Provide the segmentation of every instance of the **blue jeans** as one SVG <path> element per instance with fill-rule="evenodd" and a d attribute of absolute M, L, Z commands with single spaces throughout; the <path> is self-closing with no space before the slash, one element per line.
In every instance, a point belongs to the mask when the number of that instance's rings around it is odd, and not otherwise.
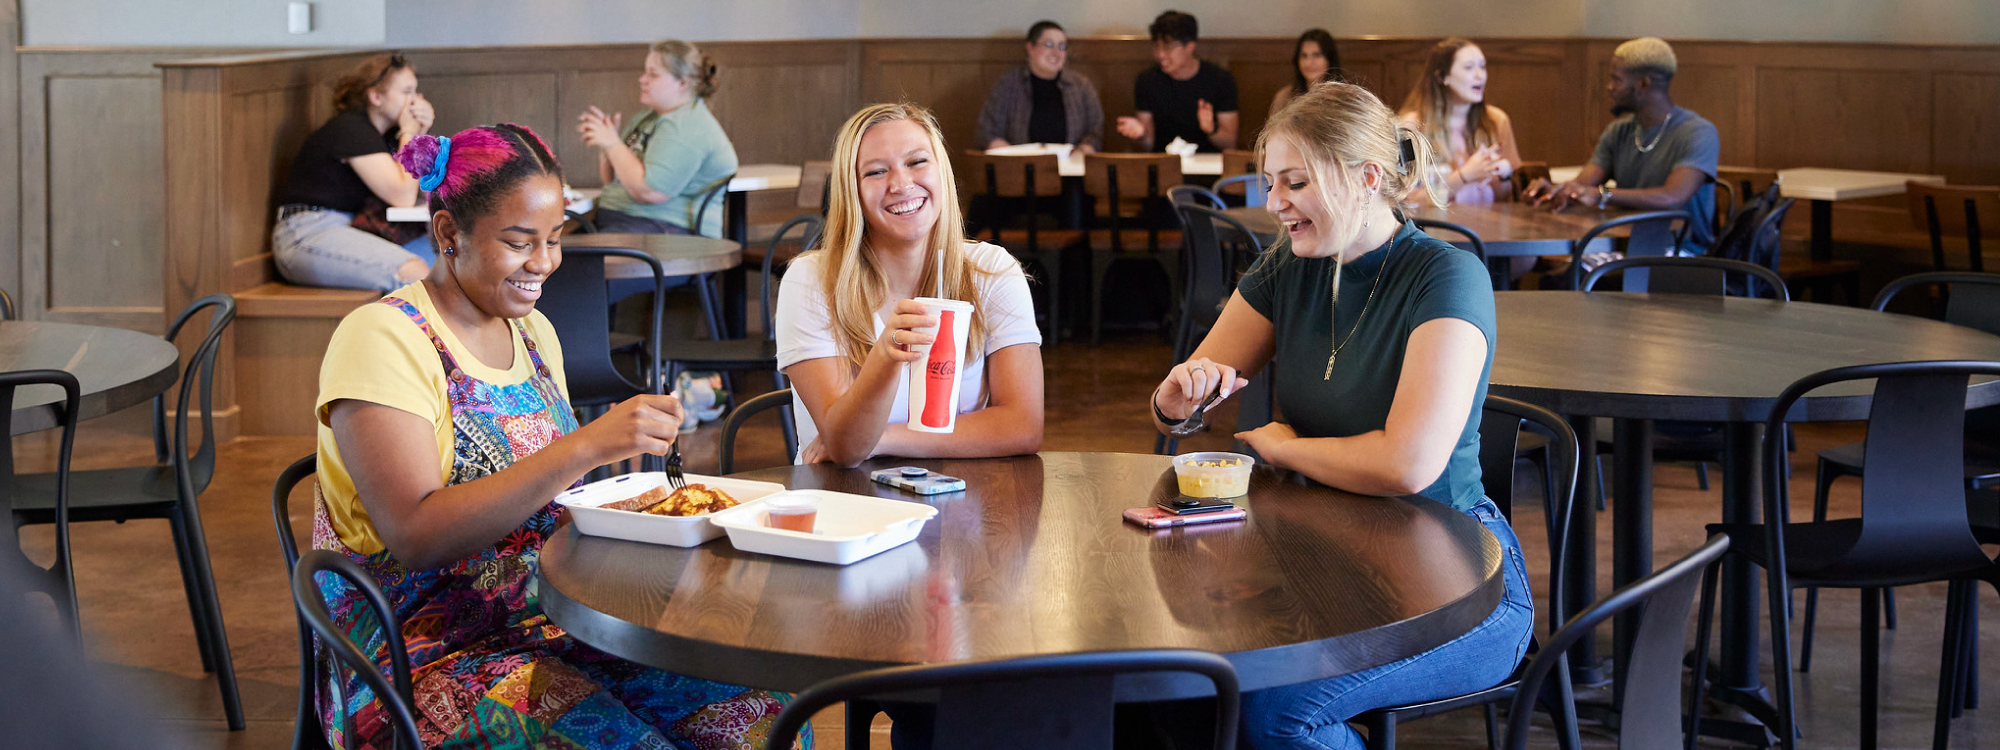
<path fill-rule="evenodd" d="M 1467 511 L 1499 539 L 1505 558 L 1503 562 L 1506 592 L 1496 610 L 1469 632 L 1431 651 L 1361 672 L 1319 681 L 1246 693 L 1242 707 L 1242 743 L 1258 750 L 1285 748 L 1360 750 L 1367 744 L 1346 720 L 1374 708 L 1435 700 L 1489 688 L 1505 680 L 1523 657 L 1533 631 L 1533 602 L 1526 575 L 1525 562 L 1515 533 L 1490 499 Z"/>
<path fill-rule="evenodd" d="M 294 214 L 278 222 L 273 230 L 273 257 L 278 270 L 287 281 L 303 286 L 360 289 L 387 292 L 402 286 L 396 272 L 413 257 L 434 265 L 435 258 L 427 236 L 403 246 L 351 226 L 352 215 L 335 211 L 308 211 Z"/>

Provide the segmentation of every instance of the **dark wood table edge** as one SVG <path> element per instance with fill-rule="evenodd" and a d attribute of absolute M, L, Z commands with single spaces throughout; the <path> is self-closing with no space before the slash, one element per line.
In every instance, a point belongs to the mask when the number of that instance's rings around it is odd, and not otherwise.
<path fill-rule="evenodd" d="M 80 421 L 96 418 L 139 405 L 167 391 L 179 378 L 179 353 L 161 369 L 142 378 L 106 390 L 82 394 L 79 401 Z M 55 403 L 25 406 L 14 410 L 11 416 L 11 435 L 22 435 L 56 428 L 60 424 L 57 414 L 59 400 Z"/>
<path fill-rule="evenodd" d="M 909 665 L 904 663 L 771 652 L 674 635 L 596 611 L 564 595 L 549 579 L 546 570 L 538 567 L 537 582 L 542 610 L 553 622 L 589 646 L 634 663 L 702 679 L 772 690 L 798 692 L 827 679 L 877 668 Z M 1505 553 L 1492 556 L 1491 567 L 1477 587 L 1453 601 L 1421 615 L 1369 630 L 1310 642 L 1221 654 L 1237 668 L 1241 690 L 1251 691 L 1329 679 L 1381 666 L 1436 648 L 1469 633 L 1495 611 L 1505 597 Z M 1178 700 L 1213 696 L 1212 684 L 1192 674 L 1167 673 L 1119 678 L 1116 699 L 1124 702 Z M 1370 655 L 1369 643 L 1393 642 L 1412 647 L 1384 657 Z M 569 544 L 582 535 L 571 524 L 548 544 Z M 1436 502 L 1414 497 L 1397 499 L 1407 502 Z M 1489 540 L 1493 535 L 1481 525 L 1480 530 Z"/>

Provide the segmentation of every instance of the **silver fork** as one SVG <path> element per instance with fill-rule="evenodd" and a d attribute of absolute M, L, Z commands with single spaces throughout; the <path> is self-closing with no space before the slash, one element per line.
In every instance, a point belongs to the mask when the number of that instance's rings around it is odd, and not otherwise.
<path fill-rule="evenodd" d="M 671 446 L 669 455 L 666 460 L 665 471 L 669 484 L 676 490 L 683 488 L 686 483 L 683 470 L 683 460 L 677 439 Z"/>
<path fill-rule="evenodd" d="M 1192 411 L 1184 421 L 1167 429 L 1169 434 L 1175 437 L 1185 437 L 1193 434 L 1198 431 L 1204 426 L 1205 414 L 1209 407 L 1221 398 L 1222 392 L 1218 389 Z"/>

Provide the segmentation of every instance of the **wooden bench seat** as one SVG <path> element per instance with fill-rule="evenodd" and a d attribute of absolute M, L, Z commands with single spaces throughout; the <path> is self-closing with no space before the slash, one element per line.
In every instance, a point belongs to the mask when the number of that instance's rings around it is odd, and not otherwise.
<path fill-rule="evenodd" d="M 234 326 L 236 391 L 241 414 L 240 434 L 249 436 L 312 435 L 315 431 L 314 403 L 317 398 L 320 363 L 336 326 L 350 312 L 382 296 L 371 291 L 303 287 L 271 281 L 236 293 L 238 318 Z"/>

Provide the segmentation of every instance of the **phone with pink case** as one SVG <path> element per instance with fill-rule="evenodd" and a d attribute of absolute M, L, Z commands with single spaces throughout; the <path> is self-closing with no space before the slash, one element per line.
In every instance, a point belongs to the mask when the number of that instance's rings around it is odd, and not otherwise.
<path fill-rule="evenodd" d="M 1123 514 L 1125 521 L 1148 529 L 1158 529 L 1174 527 L 1217 523 L 1241 520 L 1248 516 L 1243 508 L 1195 514 L 1178 514 L 1158 506 L 1149 507 L 1127 509 Z"/>

